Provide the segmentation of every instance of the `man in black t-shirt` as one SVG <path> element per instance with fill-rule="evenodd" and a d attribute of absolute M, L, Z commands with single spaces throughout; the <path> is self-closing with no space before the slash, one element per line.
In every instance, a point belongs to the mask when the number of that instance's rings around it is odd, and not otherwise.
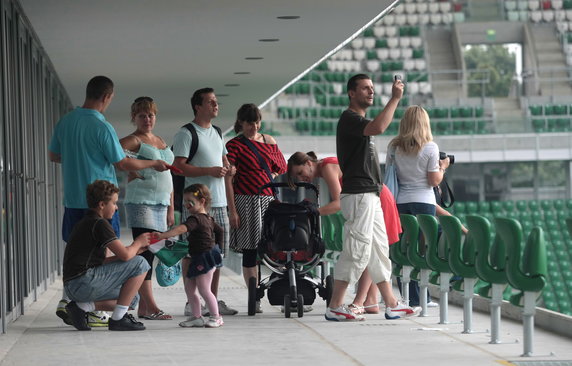
<path fill-rule="evenodd" d="M 343 249 L 334 271 L 334 287 L 329 306 L 326 310 L 325 319 L 335 321 L 345 321 L 364 320 L 364 317 L 343 304 L 344 295 L 349 283 L 356 283 L 366 268 L 373 281 L 378 287 L 386 305 L 386 319 L 395 319 L 416 314 L 416 310 L 398 301 L 394 295 L 391 284 L 391 266 L 387 236 L 379 197 L 382 183 L 377 151 L 374 144 L 374 137 L 384 132 L 392 121 L 394 113 L 403 93 L 404 85 L 400 80 L 396 80 L 393 85 L 391 98 L 381 113 L 371 120 L 365 118 L 367 108 L 373 105 L 374 90 L 373 83 L 367 75 L 360 74 L 354 76 L 348 81 L 347 90 L 350 101 L 349 108 L 342 113 L 338 123 L 336 138 L 337 155 L 340 167 L 343 174 L 340 201 L 342 213 L 345 219 Z"/>
<path fill-rule="evenodd" d="M 97 180 L 87 187 L 87 201 L 89 210 L 85 217 L 74 226 L 65 249 L 63 267 L 63 279 L 66 292 L 72 301 L 65 306 L 72 323 L 77 330 L 90 330 L 86 316 L 87 312 L 97 310 L 114 311 L 109 323 L 109 330 L 145 330 L 143 323 L 137 321 L 126 311 L 138 304 L 138 291 L 150 266 L 144 258 L 137 255 L 149 246 L 149 233 L 142 234 L 129 246 L 125 247 L 117 237 L 108 219 L 116 212 L 119 188 L 107 181 Z M 108 248 L 115 256 L 106 257 Z"/>

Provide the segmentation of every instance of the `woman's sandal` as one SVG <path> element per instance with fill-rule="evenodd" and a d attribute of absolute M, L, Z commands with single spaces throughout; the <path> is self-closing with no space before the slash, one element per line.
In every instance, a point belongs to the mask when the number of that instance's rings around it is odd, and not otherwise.
<path fill-rule="evenodd" d="M 359 306 L 355 304 L 351 303 L 353 304 L 349 304 L 348 307 L 354 314 L 361 315 L 365 313 L 364 308 L 363 306 Z"/>
<path fill-rule="evenodd" d="M 173 319 L 173 317 L 162 310 L 157 311 L 159 312 L 153 314 L 147 315 L 139 315 L 138 317 L 143 319 L 152 320 L 169 320 Z"/>
<path fill-rule="evenodd" d="M 379 312 L 379 305 L 377 304 L 373 304 L 369 305 L 364 305 L 363 308 L 366 314 L 378 314 Z"/>

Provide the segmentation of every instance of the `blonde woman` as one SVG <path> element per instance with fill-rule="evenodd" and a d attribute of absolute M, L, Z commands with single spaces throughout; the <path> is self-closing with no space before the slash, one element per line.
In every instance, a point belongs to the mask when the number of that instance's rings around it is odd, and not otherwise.
<path fill-rule="evenodd" d="M 407 108 L 399 126 L 399 134 L 389 143 L 386 163 L 391 164 L 393 154 L 399 185 L 399 192 L 396 198 L 397 207 L 400 214 L 427 214 L 436 215 L 437 204 L 433 188 L 441 182 L 449 163 L 449 158 L 439 160 L 439 149 L 432 136 L 429 117 L 427 113 L 422 107 L 413 105 Z M 410 286 L 410 306 L 419 306 L 419 287 L 413 280 Z"/>

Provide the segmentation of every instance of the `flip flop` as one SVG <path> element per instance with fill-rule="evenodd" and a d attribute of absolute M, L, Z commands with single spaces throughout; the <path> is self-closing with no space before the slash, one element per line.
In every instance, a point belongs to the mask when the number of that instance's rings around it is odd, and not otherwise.
<path fill-rule="evenodd" d="M 139 315 L 138 317 L 143 319 L 150 320 L 169 320 L 173 319 L 173 317 L 162 310 L 157 311 L 159 312 L 153 314 L 147 315 Z"/>

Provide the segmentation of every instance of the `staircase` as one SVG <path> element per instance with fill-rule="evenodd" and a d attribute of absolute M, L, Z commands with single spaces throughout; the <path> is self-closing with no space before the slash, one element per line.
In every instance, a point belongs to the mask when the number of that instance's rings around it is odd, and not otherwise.
<path fill-rule="evenodd" d="M 518 100 L 516 97 L 507 97 L 505 98 L 494 98 L 494 112 L 496 127 L 495 125 L 496 133 L 511 133 L 526 132 L 529 127 L 528 122 L 523 113 Z"/>
<path fill-rule="evenodd" d="M 572 94 L 572 88 L 570 82 L 570 77 L 566 69 L 567 67 L 565 57 L 556 34 L 556 29 L 554 24 L 539 24 L 530 27 L 535 48 L 538 56 L 537 61 L 539 72 L 540 95 L 544 96 L 561 95 L 568 95 Z"/>
<path fill-rule="evenodd" d="M 456 73 L 446 72 L 453 70 L 458 70 L 462 67 L 456 64 L 453 54 L 453 48 L 451 38 L 451 31 L 446 29 L 427 29 L 425 33 L 427 45 L 426 49 L 429 53 L 429 65 L 428 70 L 432 71 L 432 78 L 431 82 L 433 95 L 435 99 L 445 98 L 450 99 L 457 98 L 462 95 L 459 81 L 460 75 Z"/>

